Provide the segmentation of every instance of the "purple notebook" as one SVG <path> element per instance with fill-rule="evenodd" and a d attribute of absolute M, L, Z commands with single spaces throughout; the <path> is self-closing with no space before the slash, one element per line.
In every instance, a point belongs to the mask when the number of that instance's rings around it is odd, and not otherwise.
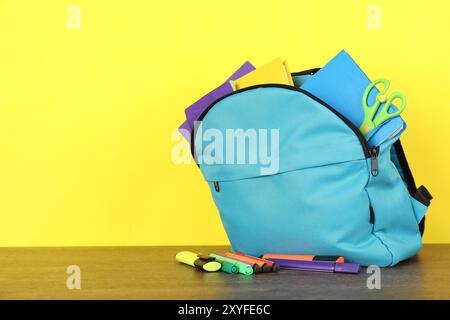
<path fill-rule="evenodd" d="M 185 121 L 184 121 L 178 129 L 178 130 L 186 140 L 190 143 L 191 137 L 191 128 L 187 120 Z"/>
<path fill-rule="evenodd" d="M 186 118 L 187 119 L 179 128 L 180 133 L 190 142 L 190 131 L 192 130 L 194 123 L 206 108 L 218 99 L 234 91 L 229 82 L 231 80 L 236 80 L 249 73 L 256 69 L 250 62 L 247 61 L 236 71 L 220 86 L 207 94 L 200 99 L 185 110 Z"/>

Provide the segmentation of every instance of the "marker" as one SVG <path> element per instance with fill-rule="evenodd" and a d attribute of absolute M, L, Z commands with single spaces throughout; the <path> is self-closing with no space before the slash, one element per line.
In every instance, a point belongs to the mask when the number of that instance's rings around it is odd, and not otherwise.
<path fill-rule="evenodd" d="M 228 256 L 227 254 L 223 253 L 219 253 L 218 256 L 223 257 L 234 260 L 234 261 L 246 264 L 252 267 L 253 271 L 253 273 L 260 273 L 262 272 L 262 268 L 259 265 L 252 261 L 248 261 L 244 259 L 240 259 L 239 257 Z"/>
<path fill-rule="evenodd" d="M 262 270 L 261 266 L 260 266 L 253 261 L 249 261 L 245 259 L 241 259 L 240 257 L 236 257 L 231 255 L 229 255 L 226 253 L 220 253 L 219 256 L 228 258 L 239 262 L 244 263 L 251 266 L 253 270 L 253 273 L 261 273 L 262 271 Z"/>
<path fill-rule="evenodd" d="M 207 256 L 201 255 L 188 251 L 184 251 L 177 253 L 176 258 L 177 261 L 194 267 L 204 271 L 213 272 L 219 271 L 222 267 L 221 263 L 212 258 Z"/>
<path fill-rule="evenodd" d="M 262 262 L 266 264 L 270 267 L 271 270 L 269 271 L 274 272 L 279 271 L 280 267 L 278 264 L 268 260 L 244 254 L 239 252 L 235 252 L 234 254 L 239 256 L 243 256 L 256 261 Z M 265 272 L 264 269 L 263 272 Z"/>
<path fill-rule="evenodd" d="M 308 261 L 296 260 L 282 259 L 270 258 L 270 260 L 279 264 L 281 268 L 298 270 L 305 271 L 313 271 L 337 273 L 345 273 L 358 274 L 360 271 L 360 265 L 353 263 L 340 263 L 325 261 Z"/>
<path fill-rule="evenodd" d="M 271 268 L 267 263 L 259 261 L 256 260 L 245 256 L 227 252 L 228 253 L 225 253 L 226 256 L 248 264 L 253 265 L 254 269 L 254 273 L 262 272 L 266 273 L 271 271 Z M 258 271 L 255 270 L 256 267 Z"/>
<path fill-rule="evenodd" d="M 245 263 L 231 259 L 227 257 L 223 257 L 215 254 L 210 254 L 210 257 L 231 263 L 237 266 L 239 270 L 239 273 L 246 275 L 250 275 L 253 274 L 253 267 Z"/>
<path fill-rule="evenodd" d="M 239 268 L 237 267 L 235 263 L 232 263 L 225 261 L 217 259 L 215 260 L 219 262 L 220 262 L 222 266 L 220 270 L 227 273 L 231 274 L 235 274 L 239 272 Z"/>
<path fill-rule="evenodd" d="M 342 263 L 346 262 L 343 256 L 329 256 L 311 255 L 307 255 L 285 254 L 266 254 L 261 258 L 265 259 L 269 259 L 273 258 L 280 259 L 299 260 L 308 261 L 325 261 Z"/>

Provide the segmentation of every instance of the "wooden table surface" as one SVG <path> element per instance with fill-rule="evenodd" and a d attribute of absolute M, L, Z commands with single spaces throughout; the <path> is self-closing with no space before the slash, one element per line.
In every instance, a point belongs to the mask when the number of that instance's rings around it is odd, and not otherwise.
<path fill-rule="evenodd" d="M 334 274 L 285 270 L 275 273 L 248 276 L 219 273 L 203 273 L 191 267 L 177 263 L 174 258 L 177 251 L 186 250 L 205 253 L 226 251 L 226 247 L 104 247 L 78 248 L 0 248 L 0 299 L 428 299 L 450 299 L 450 245 L 426 245 L 416 257 L 393 268 L 381 269 L 381 289 L 368 290 L 366 283 L 369 275 L 364 268 L 359 275 Z M 68 290 L 66 284 L 67 277 L 66 270 L 69 265 L 79 265 L 81 272 L 81 290 Z"/>

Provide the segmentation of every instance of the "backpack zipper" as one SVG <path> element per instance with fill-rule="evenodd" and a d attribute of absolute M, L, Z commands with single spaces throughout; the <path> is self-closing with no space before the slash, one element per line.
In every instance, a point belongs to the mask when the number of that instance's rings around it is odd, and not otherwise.
<path fill-rule="evenodd" d="M 369 151 L 371 158 L 371 172 L 372 176 L 377 176 L 379 172 L 378 163 L 378 158 L 380 147 L 377 146 L 377 147 L 370 148 Z"/>
<path fill-rule="evenodd" d="M 379 147 L 370 148 L 364 136 L 356 126 L 348 119 L 328 104 L 312 94 L 300 88 L 281 84 L 261 84 L 258 85 L 247 87 L 230 93 L 216 100 L 201 113 L 197 120 L 198 122 L 202 121 L 208 112 L 218 103 L 228 97 L 247 91 L 259 88 L 279 88 L 302 93 L 331 111 L 345 123 L 354 133 L 357 136 L 364 153 L 366 159 L 371 158 L 371 172 L 373 176 L 377 176 L 379 172 L 378 163 L 378 159 Z M 195 135 L 196 131 L 194 128 L 191 132 L 191 152 L 195 160 Z"/>

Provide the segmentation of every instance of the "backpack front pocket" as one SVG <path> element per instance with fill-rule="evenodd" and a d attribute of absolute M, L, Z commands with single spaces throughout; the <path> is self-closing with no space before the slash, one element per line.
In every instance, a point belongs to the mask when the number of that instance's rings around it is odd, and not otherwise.
<path fill-rule="evenodd" d="M 234 250 L 257 256 L 267 253 L 297 253 L 327 255 L 343 255 L 350 261 L 358 261 L 368 265 L 382 261 L 385 266 L 391 264 L 391 257 L 388 251 L 372 233 L 372 226 L 370 222 L 369 200 L 364 189 L 368 179 L 367 166 L 364 159 L 341 163 L 286 172 L 276 175 L 232 181 L 219 182 L 220 188 L 218 192 L 210 181 L 211 191 L 231 243 Z"/>

